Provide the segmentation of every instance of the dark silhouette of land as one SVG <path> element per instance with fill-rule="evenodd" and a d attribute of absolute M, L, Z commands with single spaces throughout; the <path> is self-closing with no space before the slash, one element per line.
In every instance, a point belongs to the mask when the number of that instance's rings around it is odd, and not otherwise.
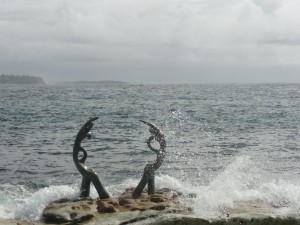
<path fill-rule="evenodd" d="M 2 74 L 0 77 L 0 84 L 45 84 L 45 83 L 43 79 L 44 78 L 38 77 L 27 75 L 6 75 Z"/>

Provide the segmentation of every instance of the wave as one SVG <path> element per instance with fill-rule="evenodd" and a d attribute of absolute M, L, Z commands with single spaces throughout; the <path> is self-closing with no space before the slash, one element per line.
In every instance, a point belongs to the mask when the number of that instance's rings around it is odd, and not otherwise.
<path fill-rule="evenodd" d="M 157 175 L 156 180 L 157 188 L 169 187 L 183 193 L 180 201 L 184 204 L 192 208 L 195 214 L 204 218 L 218 217 L 223 216 L 220 210 L 225 207 L 232 207 L 235 201 L 241 201 L 258 200 L 272 205 L 276 207 L 281 216 L 294 214 L 300 211 L 300 185 L 299 181 L 270 180 L 262 175 L 253 160 L 246 156 L 238 156 L 235 161 L 226 168 L 207 185 L 198 185 L 191 182 L 184 182 L 174 177 L 167 175 Z M 37 190 L 29 189 L 22 185 L 0 184 L 0 218 L 5 219 L 23 219 L 36 220 L 40 219 L 43 210 L 49 202 L 62 198 L 68 198 L 73 199 L 78 198 L 79 194 L 80 179 L 71 186 L 65 185 L 53 185 Z M 127 179 L 118 184 L 111 185 L 107 187 L 108 191 L 114 196 L 121 194 L 126 188 L 136 186 L 139 181 L 138 179 Z M 96 198 L 97 196 L 96 190 L 92 188 L 91 193 L 91 197 Z M 183 197 L 193 193 L 194 198 Z M 191 176 L 190 181 L 193 181 Z"/>
<path fill-rule="evenodd" d="M 248 156 L 240 156 L 211 182 L 208 186 L 192 186 L 188 187 L 185 183 L 183 191 L 188 191 L 196 194 L 196 199 L 182 199 L 186 204 L 193 208 L 195 214 L 206 218 L 224 216 L 220 214 L 220 209 L 228 207 L 233 207 L 234 202 L 245 201 L 261 201 L 274 206 L 279 209 L 279 214 L 283 216 L 286 215 L 291 215 L 300 211 L 300 183 L 282 180 L 270 180 L 262 175 L 254 162 Z"/>

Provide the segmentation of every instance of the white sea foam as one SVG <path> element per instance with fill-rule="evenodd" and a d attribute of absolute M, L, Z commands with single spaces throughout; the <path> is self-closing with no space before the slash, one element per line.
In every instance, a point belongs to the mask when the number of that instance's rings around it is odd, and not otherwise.
<path fill-rule="evenodd" d="M 67 198 L 74 199 L 78 197 L 79 195 L 79 190 L 75 187 L 71 187 L 66 185 L 63 185 L 59 186 L 52 186 L 44 188 L 41 189 L 34 193 L 28 198 L 24 199 L 24 203 L 18 204 L 15 213 L 15 218 L 24 218 L 28 219 L 35 220 L 39 219 L 41 215 L 43 210 L 51 201 L 63 198 Z"/>
<path fill-rule="evenodd" d="M 156 184 L 158 188 L 168 187 L 184 193 L 183 197 L 191 193 L 196 194 L 196 198 L 181 197 L 181 202 L 192 208 L 195 214 L 205 218 L 218 217 L 223 216 L 220 209 L 224 207 L 232 207 L 235 201 L 241 201 L 258 200 L 278 207 L 281 216 L 297 214 L 300 209 L 300 183 L 281 180 L 270 180 L 262 175 L 258 166 L 249 156 L 240 156 L 222 172 L 216 177 L 206 186 L 193 184 L 181 181 L 168 175 L 160 175 L 156 177 Z M 121 184 L 121 186 L 115 185 L 111 187 L 111 191 L 123 190 L 127 187 L 136 185 L 139 181 L 130 179 Z"/>
<path fill-rule="evenodd" d="M 225 207 L 231 207 L 235 201 L 259 200 L 278 207 L 278 212 L 282 215 L 294 215 L 298 213 L 300 209 L 300 181 L 270 180 L 263 176 L 259 171 L 259 167 L 247 156 L 240 156 L 206 186 L 187 183 L 168 175 L 157 175 L 156 180 L 157 188 L 168 187 L 183 192 L 183 196 L 190 193 L 196 194 L 196 198 L 191 198 L 183 197 L 180 199 L 183 203 L 192 208 L 195 214 L 206 218 L 223 216 L 220 212 L 220 208 Z M 0 185 L 0 218 L 25 218 L 33 220 L 39 219 L 43 210 L 49 202 L 62 198 L 77 198 L 79 195 L 79 184 L 77 183 L 72 186 L 63 185 L 59 186 L 50 186 L 39 190 L 33 193 L 22 186 Z M 118 184 L 107 186 L 108 191 L 114 196 L 121 194 L 127 187 L 135 187 L 138 183 L 140 179 L 127 179 Z M 91 197 L 96 198 L 97 194 L 93 187 L 91 190 Z"/>
<path fill-rule="evenodd" d="M 24 198 L 28 197 L 32 194 L 31 193 L 25 186 L 21 185 L 1 184 L 0 187 L 0 218 L 5 219 L 10 219 L 14 218 L 14 213 L 18 203 L 22 202 Z"/>
<path fill-rule="evenodd" d="M 274 180 L 270 181 L 259 173 L 259 168 L 256 167 L 254 162 L 247 157 L 241 156 L 233 163 L 221 173 L 207 186 L 195 186 L 184 184 L 177 184 L 176 187 L 185 193 L 195 193 L 197 197 L 193 199 L 186 198 L 181 200 L 186 204 L 193 208 L 194 212 L 201 217 L 213 217 L 220 216 L 220 208 L 225 207 L 232 207 L 235 201 L 258 200 L 277 206 L 281 215 L 290 215 L 297 214 L 300 209 L 300 184 L 290 182 L 292 181 Z M 164 178 L 163 180 L 168 180 Z"/>

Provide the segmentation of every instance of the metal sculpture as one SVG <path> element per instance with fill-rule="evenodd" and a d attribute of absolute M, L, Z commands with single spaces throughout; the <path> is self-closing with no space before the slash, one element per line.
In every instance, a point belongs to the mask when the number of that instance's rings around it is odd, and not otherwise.
<path fill-rule="evenodd" d="M 154 124 L 140 120 L 142 122 L 149 126 L 149 131 L 151 135 L 147 141 L 146 143 L 150 149 L 150 150 L 154 151 L 157 155 L 156 161 L 152 164 L 148 164 L 145 166 L 143 175 L 141 180 L 138 185 L 133 192 L 132 197 L 136 198 L 142 194 L 144 188 L 145 188 L 146 184 L 148 184 L 148 194 L 154 194 L 155 192 L 155 171 L 160 167 L 163 162 L 166 153 L 165 148 L 166 148 L 166 144 L 163 132 L 156 126 Z M 155 149 L 151 144 L 151 141 L 155 139 L 158 143 L 159 143 L 160 147 L 159 149 Z"/>
<path fill-rule="evenodd" d="M 98 119 L 98 116 L 87 121 L 82 127 L 79 131 L 76 137 L 73 149 L 73 160 L 78 170 L 81 174 L 83 178 L 82 177 L 81 189 L 80 187 L 81 194 L 80 192 L 80 197 L 88 197 L 90 193 L 90 185 L 92 182 L 97 192 L 100 199 L 105 199 L 110 197 L 108 193 L 102 184 L 97 174 L 91 169 L 84 165 L 85 162 L 87 157 L 87 153 L 83 147 L 81 147 L 81 142 L 86 138 L 90 139 L 91 135 L 90 131 L 93 126 L 92 122 Z M 83 155 L 81 159 L 79 159 L 79 153 L 82 151 Z"/>

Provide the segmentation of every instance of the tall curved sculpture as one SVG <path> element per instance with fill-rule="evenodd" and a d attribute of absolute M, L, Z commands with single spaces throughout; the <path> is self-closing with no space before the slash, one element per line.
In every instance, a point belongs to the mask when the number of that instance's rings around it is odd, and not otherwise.
<path fill-rule="evenodd" d="M 146 184 L 148 184 L 148 194 L 154 194 L 155 192 L 155 171 L 160 167 L 164 160 L 166 152 L 165 150 L 166 146 L 166 144 L 163 132 L 156 126 L 154 124 L 140 120 L 142 122 L 149 126 L 149 131 L 151 135 L 149 138 L 146 143 L 150 149 L 150 150 L 154 151 L 157 155 L 156 161 L 152 164 L 148 164 L 145 166 L 143 175 L 141 180 L 138 185 L 133 192 L 132 197 L 136 198 L 136 197 L 140 196 L 143 191 L 144 187 L 145 189 Z M 157 149 L 156 149 L 151 145 L 151 141 L 155 139 L 159 144 L 161 148 Z"/>
<path fill-rule="evenodd" d="M 92 122 L 98 119 L 98 116 L 87 121 L 82 127 L 79 131 L 76 137 L 73 149 L 73 160 L 76 166 L 76 167 L 82 176 L 83 178 L 82 177 L 81 190 L 80 197 L 88 197 L 90 193 L 90 185 L 92 182 L 97 192 L 100 199 L 104 199 L 110 197 L 108 193 L 102 184 L 97 174 L 91 169 L 84 165 L 85 162 L 87 158 L 87 153 L 83 147 L 81 145 L 82 141 L 86 138 L 90 139 L 91 137 L 90 131 L 93 127 L 93 123 Z M 79 159 L 79 153 L 82 151 L 83 155 L 81 159 Z"/>

